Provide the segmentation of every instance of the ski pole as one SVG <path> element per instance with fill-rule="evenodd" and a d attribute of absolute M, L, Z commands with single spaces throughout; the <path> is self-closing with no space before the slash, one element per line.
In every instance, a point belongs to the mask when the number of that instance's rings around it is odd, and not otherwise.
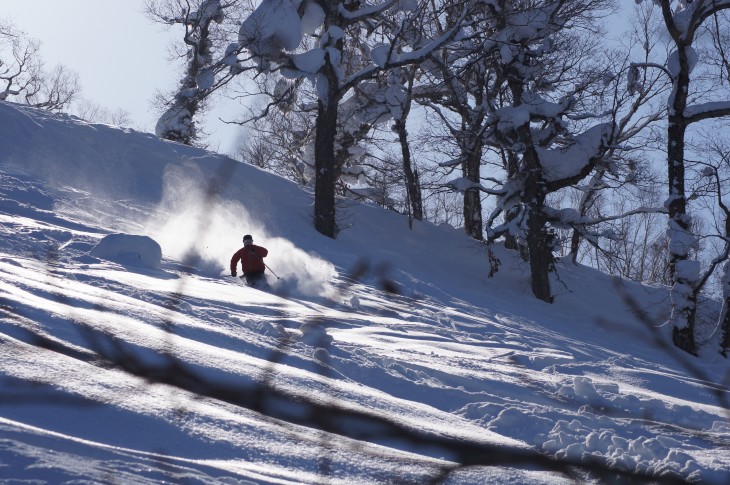
<path fill-rule="evenodd" d="M 264 266 L 276 277 L 278 278 L 276 279 L 281 279 L 269 266 L 264 263 Z"/>

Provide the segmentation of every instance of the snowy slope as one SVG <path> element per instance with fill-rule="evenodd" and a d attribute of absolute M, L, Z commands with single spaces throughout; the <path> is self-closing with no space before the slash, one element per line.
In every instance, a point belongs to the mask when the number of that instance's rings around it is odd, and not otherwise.
<path fill-rule="evenodd" d="M 555 305 L 532 299 L 525 269 L 512 255 L 500 251 L 501 271 L 489 280 L 486 255 L 458 230 L 418 222 L 410 231 L 404 217 L 366 205 L 343 205 L 339 212 L 345 228 L 335 241 L 315 233 L 311 223 L 311 195 L 290 182 L 209 152 L 160 141 L 151 135 L 94 124 L 0 102 L 0 478 L 56 483 L 85 479 L 106 483 L 425 483 L 440 476 L 447 483 L 565 483 L 566 477 L 540 460 L 543 456 L 677 479 L 721 484 L 730 482 L 730 423 L 727 417 L 729 363 L 710 352 L 689 364 L 668 345 L 666 290 L 615 282 L 591 269 L 561 263 Z M 271 252 L 266 262 L 282 280 L 269 276 L 274 292 L 260 292 L 226 276 L 229 258 L 246 232 Z M 89 253 L 109 233 L 148 235 L 161 245 L 163 257 L 160 269 L 103 260 Z M 627 293 L 652 317 L 650 324 L 637 319 L 622 293 Z M 172 371 L 150 384 L 138 374 L 162 368 Z M 483 466 L 449 469 L 466 456 Z M 514 451 L 511 462 L 491 463 L 504 451 Z M 383 291 L 383 280 L 398 290 L 397 296 Z M 334 406 L 347 415 L 341 420 L 328 413 Z M 597 474 L 578 474 L 579 480 L 596 481 Z"/>

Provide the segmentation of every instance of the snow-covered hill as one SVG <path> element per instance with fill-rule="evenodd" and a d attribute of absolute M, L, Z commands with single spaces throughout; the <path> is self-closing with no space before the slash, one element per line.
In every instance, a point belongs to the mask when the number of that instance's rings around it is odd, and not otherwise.
<path fill-rule="evenodd" d="M 689 362 L 668 344 L 666 291 L 613 280 L 588 268 L 561 263 L 553 306 L 532 298 L 524 266 L 510 254 L 500 251 L 501 271 L 489 280 L 486 255 L 458 230 L 419 222 L 410 230 L 404 217 L 371 206 L 343 203 L 339 214 L 344 229 L 335 241 L 317 234 L 311 225 L 311 194 L 285 180 L 209 152 L 160 141 L 151 135 L 100 125 L 0 102 L 0 479 L 39 483 L 89 482 L 107 483 L 424 483 L 438 478 L 447 483 L 564 483 L 567 477 L 541 457 L 706 483 L 730 483 L 730 423 L 727 417 L 729 363 L 712 352 Z M 230 258 L 246 232 L 269 251 L 271 293 L 249 288 L 227 275 Z M 111 257 L 93 249 L 110 233 L 145 235 L 158 242 L 163 252 L 160 266 Z M 637 318 L 624 294 L 650 315 L 650 323 Z M 578 480 L 596 480 L 599 474 L 578 472 Z"/>

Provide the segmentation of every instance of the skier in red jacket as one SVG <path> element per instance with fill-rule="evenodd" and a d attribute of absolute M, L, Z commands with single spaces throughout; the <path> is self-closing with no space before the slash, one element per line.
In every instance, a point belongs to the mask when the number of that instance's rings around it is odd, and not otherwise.
<path fill-rule="evenodd" d="M 235 277 L 237 274 L 237 266 L 239 259 L 241 262 L 242 270 L 247 282 L 248 286 L 256 286 L 257 283 L 264 278 L 264 273 L 266 266 L 263 259 L 268 253 L 267 249 L 253 244 L 253 239 L 251 235 L 245 235 L 243 238 L 244 247 L 238 250 L 233 256 L 230 263 L 231 275 Z"/>

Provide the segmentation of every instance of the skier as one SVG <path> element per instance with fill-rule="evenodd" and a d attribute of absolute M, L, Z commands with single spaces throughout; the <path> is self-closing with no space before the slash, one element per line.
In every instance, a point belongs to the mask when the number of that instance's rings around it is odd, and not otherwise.
<path fill-rule="evenodd" d="M 268 253 L 267 249 L 253 244 L 253 240 L 252 236 L 247 234 L 243 238 L 244 247 L 238 250 L 233 256 L 230 263 L 231 275 L 235 277 L 237 273 L 236 267 L 239 260 L 241 261 L 242 270 L 247 282 L 248 286 L 256 286 L 258 282 L 264 279 L 264 273 L 266 266 L 263 259 Z"/>

